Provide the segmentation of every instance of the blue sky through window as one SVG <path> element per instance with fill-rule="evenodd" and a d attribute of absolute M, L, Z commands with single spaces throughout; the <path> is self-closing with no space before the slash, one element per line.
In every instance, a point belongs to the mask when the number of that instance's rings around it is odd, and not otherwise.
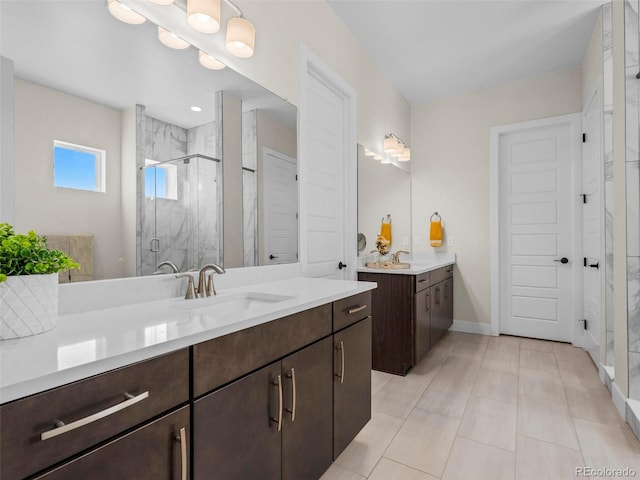
<path fill-rule="evenodd" d="M 96 166 L 96 154 L 91 153 L 58 146 L 54 146 L 54 186 L 59 187 L 78 189 L 93 191 L 97 191 Z"/>
<path fill-rule="evenodd" d="M 145 170 L 145 197 L 152 197 L 167 198 L 167 171 L 165 168 L 157 167 L 147 167 Z"/>

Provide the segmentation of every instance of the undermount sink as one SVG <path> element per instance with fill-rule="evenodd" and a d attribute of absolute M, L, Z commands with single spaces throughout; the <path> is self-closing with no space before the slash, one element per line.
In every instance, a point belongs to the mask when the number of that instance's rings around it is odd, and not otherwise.
<path fill-rule="evenodd" d="M 171 307 L 185 311 L 201 313 L 209 313 L 218 316 L 224 316 L 238 314 L 254 309 L 258 309 L 262 307 L 295 298 L 291 296 L 253 292 L 240 292 L 242 293 L 224 294 L 203 298 L 187 300 L 179 300 L 172 303 Z"/>
<path fill-rule="evenodd" d="M 367 268 L 382 269 L 407 269 L 411 267 L 411 264 L 407 263 L 377 262 L 370 262 L 365 265 Z"/>

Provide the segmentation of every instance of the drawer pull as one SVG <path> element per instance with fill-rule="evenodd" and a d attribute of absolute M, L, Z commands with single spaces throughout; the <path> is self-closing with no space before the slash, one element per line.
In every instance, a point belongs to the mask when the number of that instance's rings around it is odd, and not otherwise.
<path fill-rule="evenodd" d="M 179 435 L 174 438 L 180 443 L 181 455 L 181 480 L 187 480 L 187 451 L 186 432 L 186 428 L 182 427 L 179 431 Z"/>
<path fill-rule="evenodd" d="M 296 413 L 296 399 L 297 395 L 296 390 L 296 381 L 295 370 L 292 366 L 290 373 L 286 374 L 286 377 L 292 379 L 292 409 L 284 409 L 291 414 L 291 421 L 294 422 Z"/>
<path fill-rule="evenodd" d="M 367 305 L 366 304 L 353 308 L 349 308 L 347 312 L 349 315 L 357 313 L 366 309 L 367 307 Z"/>
<path fill-rule="evenodd" d="M 336 346 L 336 349 L 340 350 L 341 354 L 341 372 L 340 374 L 336 374 L 340 379 L 340 384 L 344 384 L 345 366 L 345 359 L 344 346 L 344 342 L 340 340 L 340 344 Z"/>
<path fill-rule="evenodd" d="M 58 420 L 54 422 L 57 427 L 41 434 L 41 440 L 46 440 L 73 430 L 91 423 L 127 408 L 149 397 L 149 392 L 146 391 L 136 396 L 134 396 L 126 392 L 124 394 L 127 400 L 106 409 L 83 418 L 68 424 Z"/>
<path fill-rule="evenodd" d="M 277 375 L 277 380 L 271 383 L 278 388 L 278 397 L 279 401 L 278 414 L 278 418 L 270 418 L 274 422 L 278 425 L 277 431 L 280 432 L 282 428 L 283 410 L 283 396 L 282 379 L 282 375 Z"/>
<path fill-rule="evenodd" d="M 418 283 L 423 283 L 427 281 L 426 279 L 422 279 L 418 280 Z"/>

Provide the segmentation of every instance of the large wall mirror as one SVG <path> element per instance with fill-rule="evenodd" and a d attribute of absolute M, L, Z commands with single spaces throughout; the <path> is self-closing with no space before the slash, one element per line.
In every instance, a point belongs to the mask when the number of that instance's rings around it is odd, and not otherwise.
<path fill-rule="evenodd" d="M 382 163 L 371 156 L 365 155 L 365 148 L 358 144 L 358 232 L 364 236 L 366 244 L 361 241 L 363 237 L 359 235 L 359 256 L 370 255 L 375 248 L 375 241 L 380 231 L 383 218 L 390 214 L 392 237 L 391 251 L 395 252 L 399 250 L 411 251 L 411 178 L 409 172 L 391 163 Z"/>
<path fill-rule="evenodd" d="M 0 55 L 14 63 L 15 228 L 21 232 L 33 229 L 48 237 L 55 247 L 68 249 L 84 268 L 69 275 L 71 281 L 113 278 L 171 272 L 175 268 L 185 272 L 214 261 L 226 268 L 296 262 L 298 245 L 297 213 L 298 209 L 296 107 L 230 69 L 212 71 L 200 66 L 197 49 L 174 50 L 159 43 L 156 24 L 127 25 L 110 16 L 104 0 L 70 1 L 35 1 L 0 2 Z"/>

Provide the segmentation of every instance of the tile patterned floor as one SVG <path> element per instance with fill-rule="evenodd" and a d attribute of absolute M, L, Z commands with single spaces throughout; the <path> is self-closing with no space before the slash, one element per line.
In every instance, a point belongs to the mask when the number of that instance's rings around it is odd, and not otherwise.
<path fill-rule="evenodd" d="M 640 444 L 614 408 L 609 393 L 599 380 L 597 370 L 585 352 L 566 344 L 505 336 L 493 337 L 451 332 L 405 377 L 372 372 L 372 419 L 320 480 L 467 480 L 520 480 L 539 479 L 558 480 L 588 477 L 576 473 L 576 467 L 611 468 L 633 468 L 640 477 Z"/>

